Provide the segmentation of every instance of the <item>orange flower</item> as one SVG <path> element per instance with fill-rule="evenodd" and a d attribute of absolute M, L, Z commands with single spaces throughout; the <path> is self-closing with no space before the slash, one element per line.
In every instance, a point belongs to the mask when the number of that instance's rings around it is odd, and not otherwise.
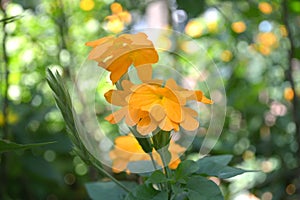
<path fill-rule="evenodd" d="M 172 130 L 179 131 L 179 125 L 186 130 L 192 131 L 198 128 L 199 124 L 195 117 L 197 117 L 197 112 L 192 109 L 185 106 L 188 100 L 194 100 L 209 104 L 213 102 L 206 98 L 200 90 L 194 91 L 189 90 L 179 87 L 173 79 L 168 79 L 164 85 L 162 80 L 151 80 L 151 65 L 144 65 L 137 68 L 139 76 L 143 83 L 137 85 L 127 80 L 122 81 L 123 90 L 110 90 L 105 95 L 106 100 L 113 105 L 121 106 L 122 108 L 108 116 L 106 120 L 113 124 L 117 123 L 125 117 L 125 123 L 130 126 L 134 126 L 137 125 L 137 131 L 143 135 L 147 135 L 159 127 L 161 130 L 170 131 Z"/>
<path fill-rule="evenodd" d="M 114 85 L 127 71 L 130 65 L 137 67 L 144 64 L 150 64 L 158 62 L 158 55 L 151 41 L 147 39 L 147 35 L 144 33 L 138 33 L 136 34 L 123 34 L 116 38 L 111 36 L 102 38 L 91 42 L 87 42 L 86 45 L 93 47 L 89 55 L 89 59 L 97 61 L 98 65 L 111 72 L 110 78 Z"/>
<path fill-rule="evenodd" d="M 118 3 L 114 2 L 116 3 L 112 3 L 110 7 L 112 13 L 113 14 L 108 16 L 105 18 L 109 20 L 117 18 L 121 21 L 126 24 L 129 24 L 131 21 L 131 15 L 128 11 L 124 11 L 122 5 Z"/>
<path fill-rule="evenodd" d="M 133 135 L 130 134 L 125 136 L 120 136 L 115 139 L 115 149 L 111 150 L 109 155 L 113 162 L 112 167 L 113 172 L 118 173 L 122 171 L 126 171 L 128 172 L 127 166 L 129 162 L 145 160 L 151 160 L 149 155 L 143 151 L 141 146 L 140 146 L 138 142 Z M 172 140 L 170 142 L 169 148 L 168 148 L 171 154 L 171 160 L 169 163 L 169 167 L 172 169 L 176 169 L 180 162 L 179 156 L 185 151 L 185 148 L 177 144 Z M 163 166 L 162 160 L 161 159 L 158 153 L 154 149 L 153 151 L 153 156 L 158 165 Z"/>
<path fill-rule="evenodd" d="M 111 4 L 110 9 L 111 7 L 112 15 L 107 16 L 105 19 L 108 20 L 107 25 L 106 23 L 106 28 L 110 31 L 114 33 L 118 33 L 124 30 L 125 25 L 130 24 L 130 23 L 132 19 L 131 14 L 127 11 L 123 11 L 121 4 L 114 2 L 116 3 Z"/>

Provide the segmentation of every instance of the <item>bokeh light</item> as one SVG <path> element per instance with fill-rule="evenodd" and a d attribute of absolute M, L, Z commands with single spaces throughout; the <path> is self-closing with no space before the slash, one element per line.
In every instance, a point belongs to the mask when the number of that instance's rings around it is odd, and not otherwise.
<path fill-rule="evenodd" d="M 80 8 L 85 11 L 89 11 L 93 9 L 95 7 L 95 3 L 94 0 L 80 0 Z"/>
<path fill-rule="evenodd" d="M 237 33 L 239 34 L 244 32 L 246 29 L 247 28 L 245 23 L 242 21 L 238 21 L 231 24 L 231 26 L 232 30 Z"/>
<path fill-rule="evenodd" d="M 193 37 L 200 37 L 202 35 L 203 31 L 203 27 L 202 23 L 196 20 L 193 20 L 189 21 L 185 28 L 185 33 L 190 36 Z"/>
<path fill-rule="evenodd" d="M 260 2 L 258 6 L 259 10 L 263 13 L 265 14 L 269 14 L 272 13 L 272 9 L 273 10 L 271 5 L 267 2 Z"/>

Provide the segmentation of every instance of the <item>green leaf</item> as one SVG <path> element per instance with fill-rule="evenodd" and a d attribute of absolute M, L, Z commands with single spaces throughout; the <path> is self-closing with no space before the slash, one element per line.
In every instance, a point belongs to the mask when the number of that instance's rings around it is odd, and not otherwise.
<path fill-rule="evenodd" d="M 155 170 L 147 180 L 146 183 L 150 183 L 154 184 L 167 182 L 169 179 L 166 178 L 162 171 L 158 170 L 156 172 Z"/>
<path fill-rule="evenodd" d="M 86 136 L 86 130 L 82 126 L 80 121 L 75 111 L 71 100 L 70 95 L 64 84 L 63 80 L 59 73 L 56 70 L 55 75 L 48 67 L 47 72 L 47 80 L 48 84 L 53 91 L 56 103 L 60 110 L 65 122 L 66 122 L 69 137 L 74 145 L 74 151 L 81 157 L 83 161 L 90 165 L 91 163 L 98 168 L 102 168 L 101 163 L 96 159 L 94 157 L 86 148 L 80 138 L 79 133 Z M 104 170 L 101 172 L 109 176 Z"/>
<path fill-rule="evenodd" d="M 85 186 L 87 190 L 87 192 L 89 196 L 92 200 L 115 199 L 113 200 L 124 199 L 125 195 L 126 195 L 126 191 L 125 191 L 115 183 L 113 182 L 94 182 L 92 183 L 86 183 Z M 124 181 L 123 184 L 128 186 L 128 187 L 132 188 L 136 187 L 137 183 L 133 182 Z"/>
<path fill-rule="evenodd" d="M 230 161 L 232 157 L 233 156 L 226 155 L 224 156 L 217 156 L 205 157 L 197 161 L 199 168 L 200 169 L 196 172 L 199 174 L 204 174 L 210 176 L 215 176 L 224 179 L 230 178 L 244 173 L 247 172 L 252 172 L 254 171 L 245 170 L 228 166 L 227 165 Z"/>
<path fill-rule="evenodd" d="M 63 81 L 57 70 L 54 76 L 53 72 L 49 69 L 47 69 L 47 80 L 48 84 L 52 90 L 53 90 L 56 103 L 59 108 L 66 123 L 67 127 L 71 132 L 69 132 L 69 136 L 73 143 L 80 149 L 81 145 L 82 146 L 77 129 L 79 127 L 75 127 L 75 123 L 76 117 L 75 113 L 73 113 L 73 107 L 71 99 L 69 94 L 63 83 Z"/>
<path fill-rule="evenodd" d="M 224 179 L 230 178 L 244 173 L 247 172 L 255 172 L 251 170 L 245 170 L 238 168 L 230 167 L 228 166 L 223 169 L 219 171 L 218 176 L 219 178 Z"/>
<path fill-rule="evenodd" d="M 127 195 L 126 200 L 166 200 L 168 199 L 168 195 L 166 191 L 161 191 L 155 190 L 151 185 L 143 184 L 145 185 L 141 185 L 135 188 L 134 191 L 133 191 Z"/>
<path fill-rule="evenodd" d="M 24 149 L 32 148 L 46 145 L 54 143 L 54 142 L 37 143 L 31 144 L 20 144 L 16 143 L 6 140 L 4 140 L 0 139 L 0 153 L 6 152 L 8 151 L 12 151 Z"/>
<path fill-rule="evenodd" d="M 199 176 L 192 176 L 188 181 L 186 187 L 188 192 L 187 195 L 189 200 L 200 200 L 198 199 L 205 200 L 222 200 L 224 199 L 222 194 L 219 188 L 214 182 L 207 179 L 203 177 Z"/>
<path fill-rule="evenodd" d="M 188 177 L 190 175 L 198 171 L 199 169 L 199 165 L 194 161 L 190 160 L 186 160 L 182 162 L 181 162 L 175 172 L 175 178 L 177 181 L 185 183 L 185 181 Z"/>
<path fill-rule="evenodd" d="M 175 195 L 177 197 L 181 196 L 185 196 L 186 193 L 185 188 L 185 187 L 180 184 L 174 184 L 176 185 L 172 185 L 172 191 Z M 180 198 L 175 198 L 176 200 L 178 199 L 182 199 Z"/>
<path fill-rule="evenodd" d="M 162 191 L 160 192 L 151 199 L 153 200 L 167 200 L 168 198 L 168 193 L 166 191 Z"/>
<path fill-rule="evenodd" d="M 233 156 L 231 155 L 220 155 L 216 156 L 208 156 L 201 159 L 196 162 L 201 165 L 202 162 L 214 162 L 224 166 L 228 165 L 231 160 L 232 160 Z"/>

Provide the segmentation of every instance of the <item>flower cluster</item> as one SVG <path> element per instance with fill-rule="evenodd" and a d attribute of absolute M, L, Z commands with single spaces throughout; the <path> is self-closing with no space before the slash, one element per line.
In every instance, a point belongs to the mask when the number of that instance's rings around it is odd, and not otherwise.
<path fill-rule="evenodd" d="M 113 161 L 113 167 L 115 172 L 125 170 L 128 162 L 139 160 L 147 160 L 151 158 L 145 152 L 149 153 L 153 152 L 154 158 L 158 164 L 162 165 L 159 155 L 156 151 L 162 147 L 167 146 L 172 156 L 171 162 L 168 164 L 176 168 L 179 163 L 178 154 L 183 152 L 186 149 L 169 140 L 171 131 L 179 131 L 180 127 L 186 130 L 191 131 L 196 130 L 200 124 L 197 120 L 198 113 L 186 105 L 190 101 L 201 102 L 207 104 L 212 104 L 213 102 L 204 96 L 203 92 L 199 90 L 190 90 L 180 87 L 173 79 L 163 80 L 153 79 L 152 74 L 152 64 L 158 62 L 158 55 L 152 43 L 144 33 L 138 33 L 136 34 L 124 34 L 117 37 L 105 37 L 98 40 L 86 43 L 87 46 L 93 47 L 89 55 L 89 59 L 97 61 L 99 66 L 111 72 L 110 77 L 113 84 L 117 84 L 117 89 L 111 90 L 105 93 L 105 99 L 111 104 L 122 108 L 104 118 L 112 124 L 115 124 L 124 119 L 125 123 L 132 129 L 136 130 L 138 134 L 142 137 L 150 138 L 150 144 L 146 144 L 137 138 L 137 140 L 132 136 L 123 136 L 119 137 L 115 140 L 116 148 L 111 151 L 110 155 Z M 141 83 L 137 84 L 128 79 L 121 77 L 128 72 L 128 69 L 132 64 L 135 68 Z M 162 137 L 152 135 L 160 131 Z M 158 137 L 160 141 L 157 142 Z"/>

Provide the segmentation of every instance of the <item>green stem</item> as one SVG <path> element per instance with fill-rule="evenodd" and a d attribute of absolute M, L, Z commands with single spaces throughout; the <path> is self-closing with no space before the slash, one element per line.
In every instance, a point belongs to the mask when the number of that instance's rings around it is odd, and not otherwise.
<path fill-rule="evenodd" d="M 155 170 L 157 170 L 157 167 L 154 159 L 152 153 L 148 153 L 150 157 Z"/>
<path fill-rule="evenodd" d="M 153 166 L 156 172 L 157 169 L 158 171 L 156 164 L 156 163 L 152 154 L 153 153 L 148 153 L 151 159 Z M 163 187 L 161 183 L 159 183 L 158 186 L 161 191 L 162 191 L 162 189 Z"/>
<path fill-rule="evenodd" d="M 158 152 L 160 153 L 159 154 L 162 160 L 164 167 L 165 175 L 168 180 L 171 176 L 171 172 L 168 166 L 168 165 L 165 160 L 163 153 Z M 168 200 L 170 200 L 172 195 L 172 190 L 171 183 L 169 182 L 165 183 L 167 184 L 168 192 Z"/>

